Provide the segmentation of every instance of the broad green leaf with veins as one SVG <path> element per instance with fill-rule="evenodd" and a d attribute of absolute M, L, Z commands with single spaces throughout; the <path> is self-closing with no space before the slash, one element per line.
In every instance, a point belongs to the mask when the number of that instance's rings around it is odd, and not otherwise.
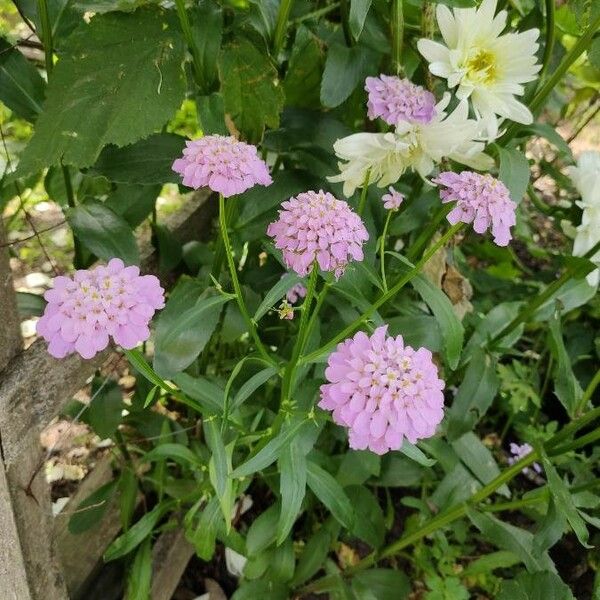
<path fill-rule="evenodd" d="M 132 143 L 154 132 L 168 121 L 184 99 L 185 85 L 183 66 L 184 48 L 178 28 L 174 26 L 164 12 L 157 9 L 141 9 L 132 14 L 112 13 L 95 16 L 88 25 L 82 25 L 65 42 L 61 59 L 57 63 L 48 85 L 43 113 L 38 118 L 34 135 L 21 157 L 18 170 L 22 176 L 62 162 L 84 168 L 93 164 L 104 146 L 110 143 L 120 146 Z"/>

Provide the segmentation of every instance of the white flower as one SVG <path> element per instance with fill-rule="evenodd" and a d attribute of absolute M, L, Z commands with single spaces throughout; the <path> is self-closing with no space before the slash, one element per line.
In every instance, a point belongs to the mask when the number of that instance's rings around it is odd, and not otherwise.
<path fill-rule="evenodd" d="M 462 101 L 449 116 L 444 112 L 450 100 L 450 94 L 445 94 L 443 99 L 437 104 L 435 117 L 428 123 L 400 121 L 395 132 L 381 133 L 359 133 L 337 140 L 333 147 L 337 155 L 343 162 L 339 162 L 340 174 L 328 179 L 333 182 L 344 182 L 343 192 L 345 196 L 350 197 L 356 189 L 363 186 L 369 171 L 369 183 L 375 183 L 380 187 L 385 187 L 398 181 L 404 172 L 410 168 L 416 171 L 423 177 L 429 175 L 442 158 L 447 157 L 476 169 L 489 169 L 493 164 L 492 159 L 483 153 L 484 143 L 477 140 L 480 126 L 476 120 L 468 118 L 468 105 Z"/>
<path fill-rule="evenodd" d="M 524 32 L 501 34 L 506 24 L 507 13 L 503 10 L 495 16 L 496 0 L 484 0 L 479 8 L 455 9 L 451 12 L 444 4 L 437 4 L 437 20 L 445 45 L 428 39 L 419 40 L 418 49 L 429 63 L 429 69 L 434 75 L 447 79 L 448 88 L 458 87 L 456 94 L 460 100 L 470 98 L 476 114 L 485 121 L 490 139 L 496 137 L 498 125 L 495 114 L 527 125 L 534 120 L 529 109 L 514 97 L 524 95 L 523 84 L 535 80 L 541 67 L 536 58 L 539 30 L 531 29 Z"/>
<path fill-rule="evenodd" d="M 576 229 L 573 250 L 573 256 L 582 256 L 600 241 L 600 152 L 594 151 L 582 152 L 575 167 L 569 167 L 569 174 L 576 188 L 581 196 L 581 200 L 575 203 L 583 209 L 581 224 Z M 600 271 L 598 269 L 588 274 L 587 281 L 592 286 L 597 286 L 600 281 Z M 600 251 L 593 256 L 591 260 L 600 266 Z"/>

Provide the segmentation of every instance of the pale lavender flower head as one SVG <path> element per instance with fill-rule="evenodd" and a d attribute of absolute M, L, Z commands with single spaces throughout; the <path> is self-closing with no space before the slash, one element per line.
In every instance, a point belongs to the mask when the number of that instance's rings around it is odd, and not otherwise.
<path fill-rule="evenodd" d="M 367 77 L 365 83 L 365 89 L 368 93 L 368 117 L 373 120 L 379 117 L 390 125 L 396 126 L 399 121 L 406 121 L 410 123 L 430 123 L 436 114 L 436 101 L 434 95 L 421 86 L 414 84 L 409 80 L 383 74 L 378 77 Z"/>
<path fill-rule="evenodd" d="M 301 282 L 295 285 L 287 292 L 286 297 L 287 301 L 292 305 L 296 303 L 300 298 L 304 298 L 306 296 L 307 290 L 305 286 Z"/>
<path fill-rule="evenodd" d="M 530 444 L 526 443 L 520 444 L 510 443 L 510 451 L 512 455 L 508 459 L 509 465 L 513 465 L 520 460 L 533 451 L 533 449 Z M 531 464 L 531 468 L 539 475 L 542 471 L 541 466 L 536 462 Z M 534 474 L 529 467 L 525 467 L 522 471 L 524 475 L 532 475 Z"/>
<path fill-rule="evenodd" d="M 388 210 L 398 210 L 405 198 L 403 194 L 397 191 L 391 186 L 387 189 L 389 189 L 389 193 L 382 196 L 382 200 L 384 203 L 384 208 Z"/>
<path fill-rule="evenodd" d="M 339 344 L 336 350 L 329 357 L 325 377 L 330 383 L 322 385 L 319 406 L 324 409 L 333 411 L 333 420 L 338 424 L 349 428 L 349 446 L 354 449 L 369 449 L 378 454 L 400 449 L 405 438 L 412 443 L 434 435 L 444 413 L 443 381 L 438 378 L 438 371 L 430 351 L 424 348 L 415 349 L 405 345 L 401 334 L 396 337 L 387 336 L 387 326 L 380 326 L 370 337 L 361 332 Z"/>
<path fill-rule="evenodd" d="M 265 186 L 271 185 L 272 181 L 267 165 L 258 155 L 256 147 L 229 136 L 215 135 L 209 135 L 198 139 L 186 142 L 186 147 L 183 151 L 183 156 L 175 160 L 172 166 L 173 171 L 181 175 L 183 184 L 194 189 L 206 187 L 227 197 L 239 194 L 258 184 Z"/>
<path fill-rule="evenodd" d="M 459 222 L 472 223 L 475 231 L 480 234 L 490 229 L 494 237 L 494 242 L 499 246 L 506 246 L 512 238 L 510 228 L 516 224 L 515 210 L 517 205 L 510 199 L 509 191 L 503 183 L 488 174 L 483 175 L 469 171 L 464 171 L 459 174 L 452 172 L 442 172 L 432 181 L 448 188 L 441 191 L 440 195 L 443 203 L 456 202 L 456 206 L 451 210 L 447 217 L 448 221 L 452 224 Z"/>
<path fill-rule="evenodd" d="M 110 335 L 122 348 L 131 349 L 149 338 L 150 333 L 148 325 L 156 310 L 164 307 L 164 292 L 157 278 L 152 275 L 140 276 L 138 266 L 125 266 L 122 260 L 113 257 L 106 266 L 98 266 L 89 270 L 77 270 L 73 277 L 61 276 L 55 278 L 53 282 L 54 287 L 46 292 L 44 297 L 48 302 L 43 315 L 37 323 L 37 333 L 49 342 L 48 352 L 56 358 L 62 358 L 75 351 L 86 359 L 91 358 L 107 347 Z"/>
<path fill-rule="evenodd" d="M 368 239 L 368 233 L 361 219 L 345 201 L 338 200 L 332 194 L 321 191 L 311 191 L 305 192 L 282 203 L 278 220 L 268 225 L 267 234 L 274 238 L 276 247 L 281 250 L 287 267 L 292 269 L 300 276 L 307 276 L 316 260 L 321 270 L 334 272 L 336 278 L 340 277 L 351 260 L 362 261 L 364 257 L 362 247 L 363 243 Z"/>

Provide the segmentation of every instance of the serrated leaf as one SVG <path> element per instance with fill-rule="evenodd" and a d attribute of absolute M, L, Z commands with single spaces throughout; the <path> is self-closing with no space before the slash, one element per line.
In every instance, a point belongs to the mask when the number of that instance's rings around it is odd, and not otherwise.
<path fill-rule="evenodd" d="M 499 159 L 500 159 L 499 178 L 506 186 L 509 190 L 511 199 L 519 205 L 522 199 L 530 179 L 530 172 L 528 160 L 523 153 L 513 148 L 507 148 L 498 147 Z"/>
<path fill-rule="evenodd" d="M 254 46 L 247 38 L 239 36 L 223 47 L 219 62 L 219 70 L 221 74 L 221 92 L 223 96 L 225 111 L 241 134 L 251 142 L 258 142 L 262 139 L 265 127 L 276 128 L 279 124 L 279 115 L 283 108 L 284 96 L 282 88 L 277 79 L 277 72 L 269 58 Z"/>
<path fill-rule="evenodd" d="M 568 585 L 563 582 L 558 575 L 553 572 L 545 571 L 547 572 L 537 572 L 532 574 L 526 573 L 521 573 L 513 580 L 503 582 L 496 600 L 576 600 Z"/>
<path fill-rule="evenodd" d="M 355 518 L 353 507 L 351 502 L 344 490 L 330 474 L 315 463 L 309 460 L 307 464 L 307 484 L 315 495 L 344 527 L 348 529 L 352 527 Z"/>
<path fill-rule="evenodd" d="M 18 116 L 33 122 L 42 110 L 45 91 L 45 82 L 35 67 L 14 47 L 4 39 L 0 37 L 0 100 L 12 111 Z"/>
<path fill-rule="evenodd" d="M 111 143 L 121 147 L 153 133 L 166 122 L 180 105 L 185 95 L 185 80 L 182 66 L 184 47 L 179 28 L 170 22 L 167 12 L 157 9 L 143 8 L 129 14 L 119 12 L 97 15 L 87 24 L 82 24 L 67 38 L 47 89 L 44 110 L 38 119 L 33 137 L 21 156 L 18 168 L 20 176 L 39 171 L 48 166 L 64 163 L 80 167 L 90 166 L 95 162 L 103 146 Z"/>
<path fill-rule="evenodd" d="M 170 133 L 162 133 L 149 136 L 132 144 L 120 148 L 111 144 L 103 149 L 94 165 L 87 173 L 101 175 L 116 183 L 147 185 L 171 183 L 177 183 L 181 182 L 181 177 L 172 170 L 173 161 L 180 156 L 185 146 L 185 137 Z"/>

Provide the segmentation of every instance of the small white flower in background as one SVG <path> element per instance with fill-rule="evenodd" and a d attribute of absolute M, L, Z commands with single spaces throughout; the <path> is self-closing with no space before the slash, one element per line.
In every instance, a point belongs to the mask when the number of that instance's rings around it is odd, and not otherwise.
<path fill-rule="evenodd" d="M 410 168 L 416 171 L 423 177 L 427 177 L 433 170 L 436 164 L 446 157 L 478 170 L 489 169 L 494 165 L 492 159 L 483 153 L 485 144 L 478 139 L 481 123 L 468 117 L 468 104 L 461 101 L 451 114 L 444 112 L 450 101 L 450 94 L 445 94 L 441 101 L 435 106 L 435 114 L 430 121 L 426 123 L 399 121 L 395 132 L 381 133 L 358 133 L 337 140 L 334 146 L 335 153 L 343 162 L 339 162 L 340 174 L 329 178 L 330 182 L 344 182 L 343 192 L 345 196 L 350 197 L 356 189 L 363 186 L 368 171 L 370 183 L 375 183 L 380 187 L 385 187 L 398 181 L 405 171 Z"/>
<path fill-rule="evenodd" d="M 526 443 L 521 444 L 511 443 L 510 448 L 511 455 L 508 459 L 509 465 L 513 465 L 527 455 L 532 452 L 533 449 L 530 444 Z M 531 464 L 532 471 L 529 467 L 523 468 L 522 472 L 526 475 L 533 475 L 534 470 L 538 474 L 542 474 L 542 467 L 536 462 Z"/>
<path fill-rule="evenodd" d="M 503 10 L 495 16 L 497 0 L 484 0 L 479 8 L 457 9 L 451 10 L 443 4 L 438 4 L 436 13 L 438 25 L 445 44 L 426 39 L 418 40 L 418 50 L 427 60 L 432 74 L 447 79 L 448 88 L 458 87 L 455 95 L 461 100 L 470 98 L 475 111 L 485 122 L 490 140 L 497 136 L 498 123 L 495 115 L 525 124 L 533 123 L 533 117 L 529 109 L 514 97 L 524 95 L 523 84 L 535 80 L 541 67 L 537 59 L 539 29 L 532 29 L 522 32 L 511 32 L 501 35 L 506 25 L 507 12 Z"/>
<path fill-rule="evenodd" d="M 577 162 L 577 166 L 569 167 L 568 171 L 573 183 L 581 196 L 581 200 L 575 203 L 583 209 L 581 224 L 576 227 L 573 249 L 573 256 L 582 256 L 600 241 L 600 151 L 586 151 L 581 154 Z M 587 281 L 592 286 L 597 286 L 600 281 L 600 268 L 587 275 Z M 600 251 L 590 259 L 600 267 Z"/>

